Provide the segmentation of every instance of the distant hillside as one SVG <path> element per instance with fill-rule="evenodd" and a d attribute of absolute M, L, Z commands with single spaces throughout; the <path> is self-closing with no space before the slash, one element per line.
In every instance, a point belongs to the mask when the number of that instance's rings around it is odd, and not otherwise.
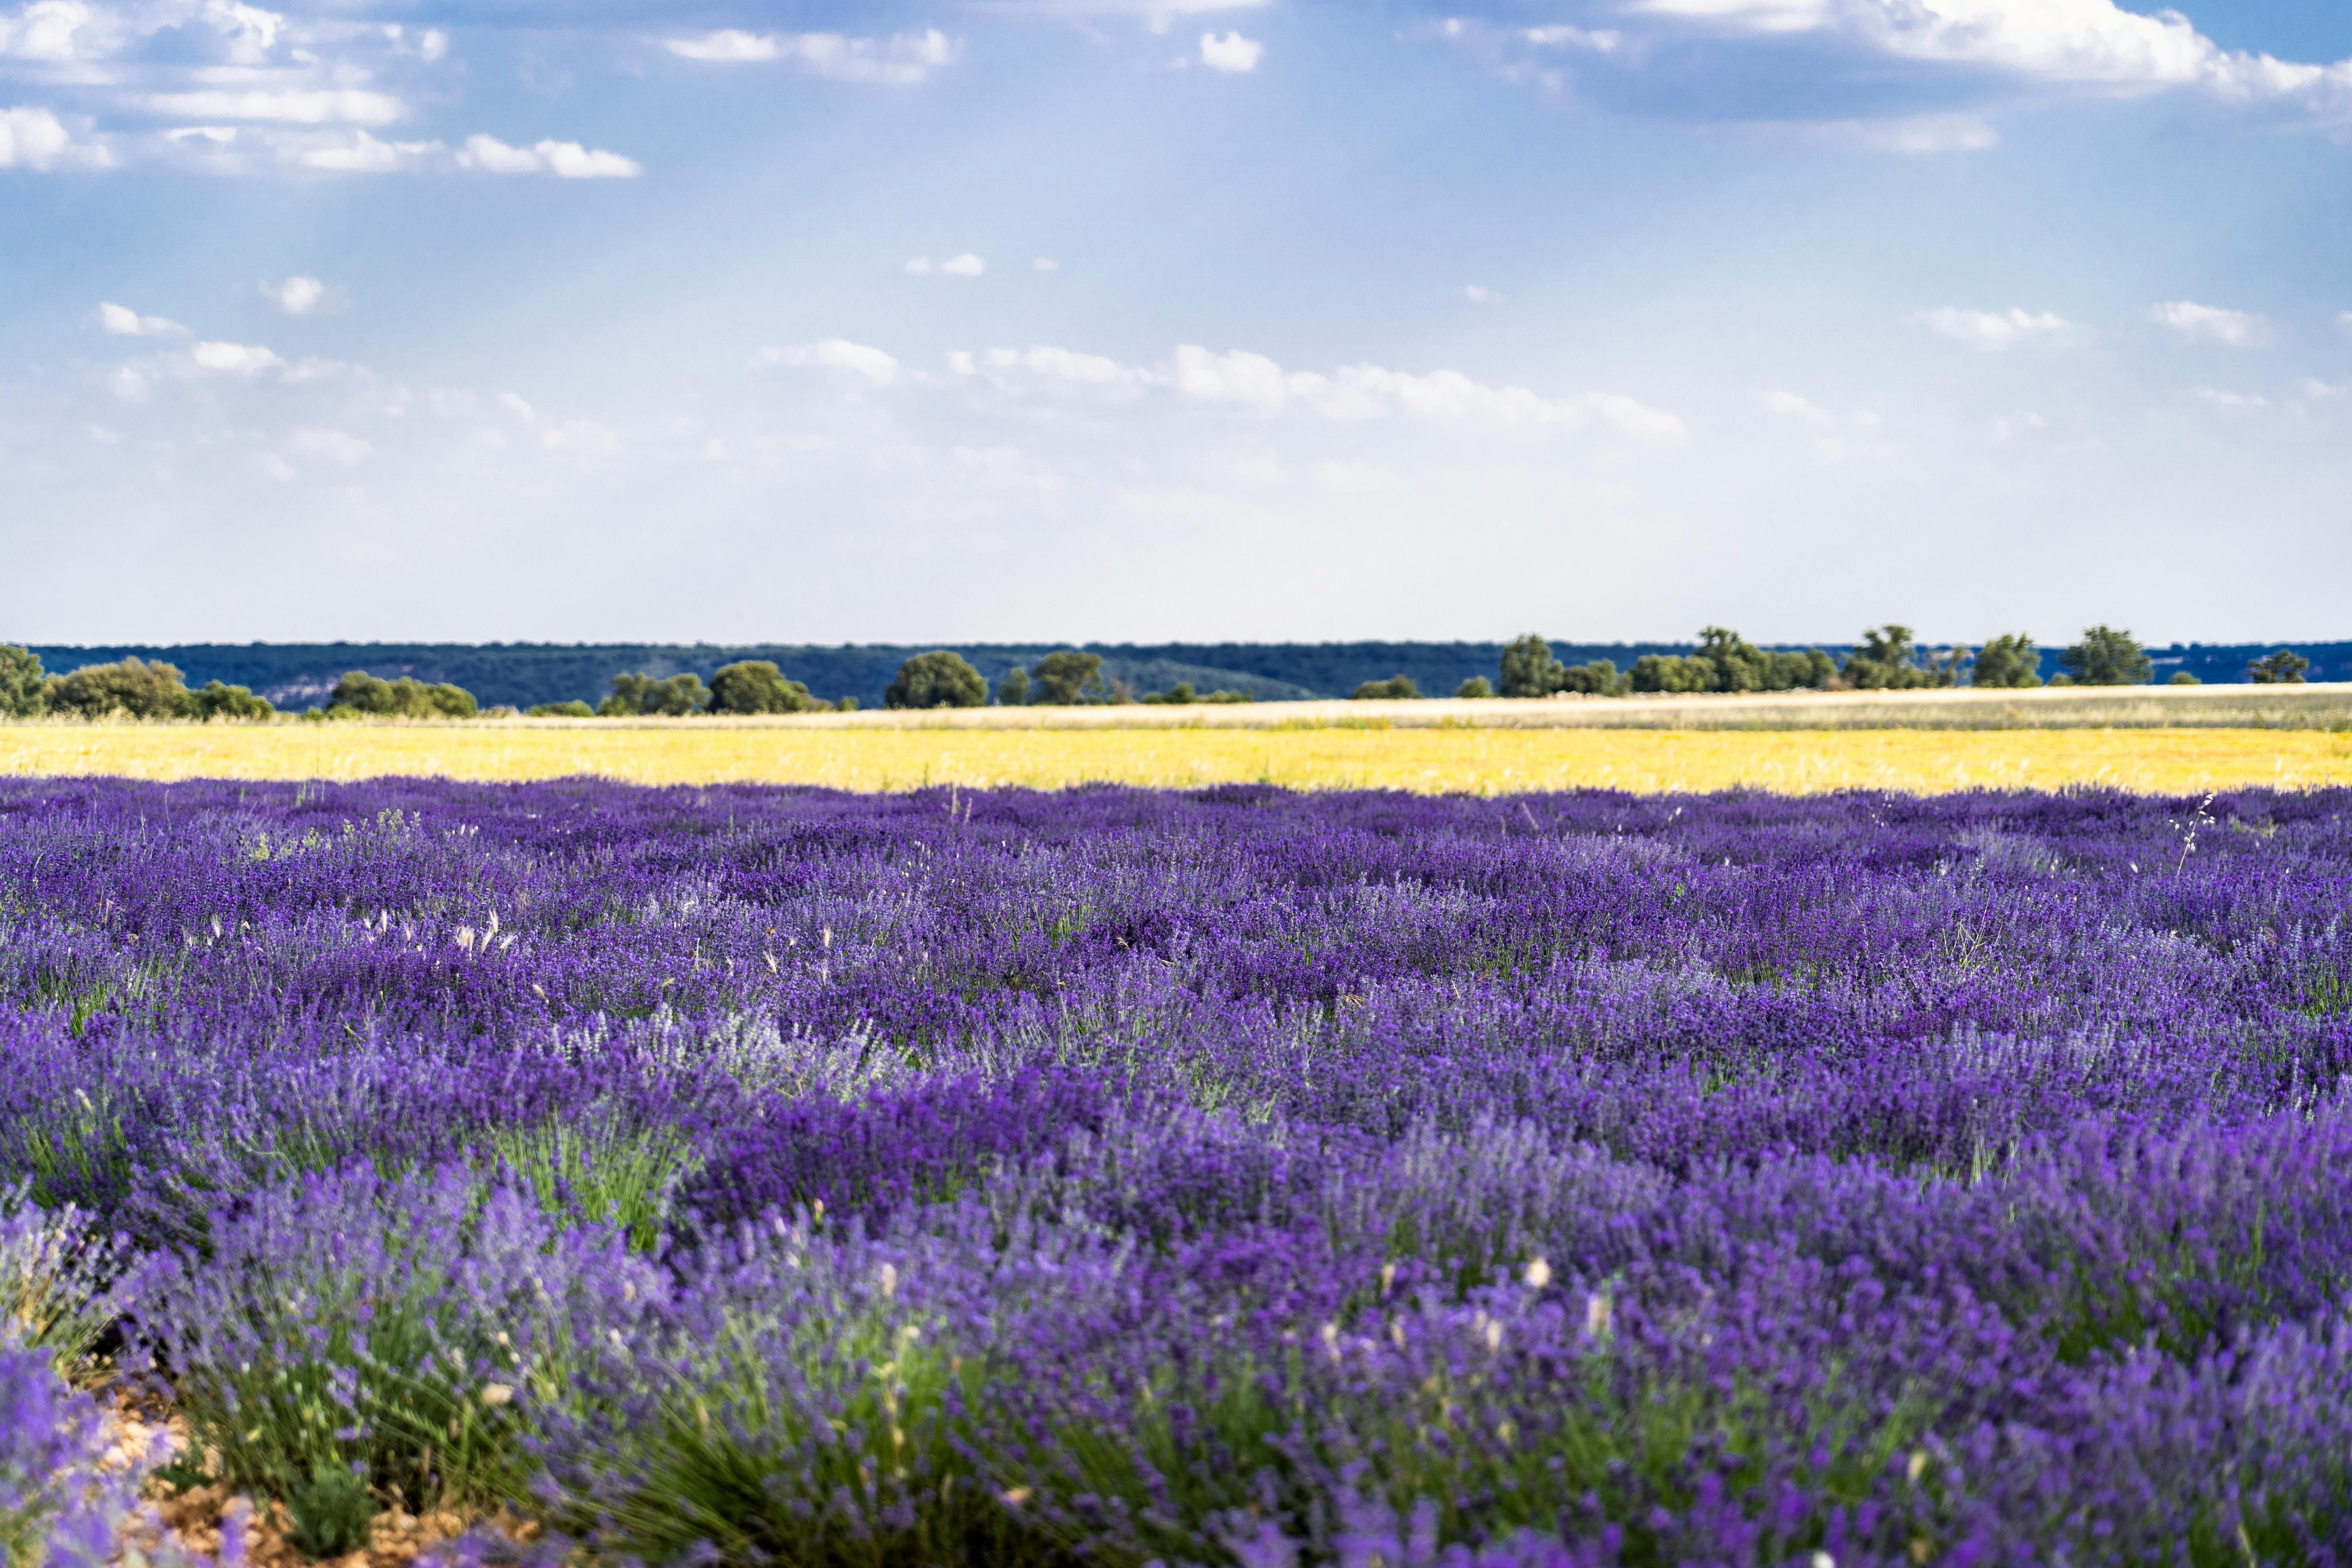
<path fill-rule="evenodd" d="M 282 708 L 301 709 L 322 703 L 336 679 L 347 670 L 451 682 L 471 690 L 486 705 L 598 700 L 617 674 L 691 672 L 708 679 L 721 666 L 743 658 L 772 660 L 818 695 L 877 705 L 900 663 L 913 653 L 947 646 L 969 659 L 992 681 L 1013 667 L 1071 645 L 794 645 L 333 644 L 35 647 L 49 671 L 136 656 L 176 664 L 194 685 L 215 679 L 248 686 Z M 1083 644 L 1139 693 L 1188 680 L 1198 691 L 1232 689 L 1263 701 L 1348 696 L 1361 682 L 1409 675 L 1425 695 L 1448 695 L 1473 675 L 1497 676 L 1501 642 Z M 2248 661 L 2284 645 L 2312 659 L 2310 679 L 2352 680 L 2352 644 L 2178 645 L 2151 650 L 2159 681 L 2183 668 L 2211 684 L 2241 681 Z M 1556 638 L 1555 654 L 1570 664 L 1612 659 L 1621 668 L 1649 653 L 1689 653 L 1692 643 L 1581 644 Z M 2055 672 L 2055 650 L 2044 649 L 2043 674 Z"/>

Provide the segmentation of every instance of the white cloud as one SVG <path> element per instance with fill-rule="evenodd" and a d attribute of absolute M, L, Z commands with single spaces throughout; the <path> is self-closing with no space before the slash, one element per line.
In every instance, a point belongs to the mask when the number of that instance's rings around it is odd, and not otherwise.
<path fill-rule="evenodd" d="M 1247 38 L 1237 31 L 1223 34 L 1204 33 L 1200 39 L 1200 58 L 1209 68 L 1226 73 L 1246 73 L 1254 71 L 1262 61 L 1265 47 L 1262 42 Z"/>
<path fill-rule="evenodd" d="M 343 431 L 331 428 L 309 428 L 296 431 L 289 440 L 289 448 L 299 455 L 324 458 L 348 465 L 359 462 L 375 450 L 370 442 Z"/>
<path fill-rule="evenodd" d="M 1001 13 L 1048 16 L 1077 21 L 1101 16 L 1127 16 L 1143 19 L 1153 33 L 1166 34 L 1176 19 L 1261 8 L 1272 0 L 994 0 L 982 8 Z"/>
<path fill-rule="evenodd" d="M 79 141 L 53 111 L 42 107 L 0 108 L 0 169 L 18 167 L 44 170 L 58 167 L 102 168 L 113 163 L 111 155 L 103 145 Z"/>
<path fill-rule="evenodd" d="M 447 150 L 441 142 L 390 142 L 380 141 L 362 130 L 345 140 L 286 142 L 278 144 L 281 158 L 299 166 L 329 173 L 388 174 L 424 167 L 446 161 Z"/>
<path fill-rule="evenodd" d="M 1473 283 L 1465 287 L 1463 290 L 1464 298 L 1475 304 L 1483 304 L 1499 302 L 1505 298 L 1499 291 Z"/>
<path fill-rule="evenodd" d="M 832 339 L 811 344 L 761 350 L 754 358 L 754 364 L 832 368 L 853 372 L 877 385 L 888 385 L 898 378 L 900 366 L 896 358 L 883 350 L 842 339 Z"/>
<path fill-rule="evenodd" d="M 437 62 L 447 55 L 449 47 L 449 35 L 438 28 L 429 28 L 422 35 L 418 42 L 418 57 L 426 63 Z"/>
<path fill-rule="evenodd" d="M 170 320 L 158 316 L 142 316 L 129 308 L 111 302 L 101 302 L 97 310 L 99 325 L 110 335 L 136 337 L 187 335 L 188 329 Z"/>
<path fill-rule="evenodd" d="M 296 276 L 273 283 L 264 283 L 261 288 L 262 294 L 282 313 L 291 316 L 311 316 L 332 304 L 335 293 L 323 281 L 314 277 Z"/>
<path fill-rule="evenodd" d="M 2201 35 L 2178 10 L 2143 16 L 2105 0 L 1638 0 L 1636 13 L 1680 19 L 1717 30 L 1761 34 L 1822 33 L 1894 58 L 2000 71 L 2051 82 L 2125 90 L 2189 88 L 2239 101 L 2298 98 L 2339 112 L 2352 95 L 2352 62 L 2326 68 L 2224 49 Z"/>
<path fill-rule="evenodd" d="M 213 89 L 146 95 L 140 105 L 154 114 L 201 120 L 253 121 L 310 124 L 345 123 L 381 126 L 405 117 L 406 104 L 391 94 L 355 89 Z"/>
<path fill-rule="evenodd" d="M 985 359 L 992 371 L 1024 370 L 1054 380 L 1097 387 L 1138 387 L 1151 382 L 1150 373 L 1109 358 L 1043 344 L 1024 351 L 1000 349 L 989 351 Z"/>
<path fill-rule="evenodd" d="M 2270 323 L 2259 315 L 2181 300 L 2163 303 L 2149 308 L 2148 319 L 2166 328 L 2183 342 L 2242 348 L 2260 347 L 2271 339 Z"/>
<path fill-rule="evenodd" d="M 1536 47 L 1550 48 L 1568 47 L 1604 54 L 1613 53 L 1622 42 L 1622 33 L 1612 30 L 1588 30 L 1567 25 L 1549 25 L 1527 28 L 1522 36 L 1528 43 Z"/>
<path fill-rule="evenodd" d="M 120 47 L 124 30 L 119 19 L 110 13 L 79 0 L 35 0 L 12 17 L 0 17 L 0 58 L 56 65 L 79 64 L 104 58 Z"/>
<path fill-rule="evenodd" d="M 2059 344 L 2070 341 L 2075 331 L 2071 323 L 2053 313 L 2032 313 L 2017 307 L 2002 312 L 1943 308 L 1909 316 L 1907 321 L 1952 341 L 1980 351 L 1998 352 L 2028 343 Z"/>
<path fill-rule="evenodd" d="M 737 29 L 724 29 L 696 37 L 665 39 L 665 47 L 674 56 L 704 63 L 734 64 L 789 61 L 821 78 L 863 84 L 899 86 L 919 84 L 956 61 L 961 51 L 961 42 L 934 28 L 882 38 L 863 38 L 828 32 L 755 34 Z"/>
<path fill-rule="evenodd" d="M 644 174 L 643 166 L 632 160 L 608 151 L 589 149 L 577 142 L 543 140 L 529 147 L 510 146 L 485 133 L 468 137 L 456 157 L 459 166 L 499 174 L 551 174 L 562 178 L 633 178 Z"/>
<path fill-rule="evenodd" d="M 2221 389 L 2207 388 L 2200 390 L 2198 395 L 2204 401 L 2216 406 L 2236 410 L 2256 410 L 2269 407 L 2269 400 L 2261 395 L 2241 393 Z"/>
<path fill-rule="evenodd" d="M 927 258 L 915 258 L 907 263 L 904 269 L 909 275 L 930 275 L 935 273 L 961 277 L 977 277 L 985 273 L 986 261 L 976 254 L 965 253 L 936 263 Z"/>
<path fill-rule="evenodd" d="M 2352 310 L 2347 310 L 2338 314 L 2335 321 L 2338 329 L 2352 333 Z"/>
<path fill-rule="evenodd" d="M 1059 270 L 1059 264 L 1055 259 L 1041 257 L 1033 261 L 1033 269 L 1039 272 L 1053 272 Z"/>
<path fill-rule="evenodd" d="M 1781 416 L 1794 418 L 1821 428 L 1834 426 L 1835 419 L 1828 411 L 1800 395 L 1785 390 L 1771 390 L 1760 395 L 1759 402 L 1767 411 Z"/>
<path fill-rule="evenodd" d="M 198 342 L 191 349 L 191 357 L 198 369 L 249 375 L 284 363 L 280 357 L 266 347 L 222 342 Z"/>

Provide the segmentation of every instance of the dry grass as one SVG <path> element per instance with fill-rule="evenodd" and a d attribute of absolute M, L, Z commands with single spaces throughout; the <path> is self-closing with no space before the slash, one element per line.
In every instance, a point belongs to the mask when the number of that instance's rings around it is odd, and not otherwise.
<path fill-rule="evenodd" d="M 1596 786 L 1648 792 L 1748 786 L 1793 794 L 1858 788 L 1922 791 L 2102 784 L 2145 792 L 2184 793 L 2251 784 L 2302 788 L 2352 784 L 2352 733 L 2313 729 L 1675 729 L 1379 726 L 1357 710 L 1355 726 L 1214 727 L 1108 725 L 996 725 L 853 721 L 398 723 L 281 723 L 266 727 L 51 723 L 0 727 L 0 774 L 339 780 L 411 774 L 503 782 L 588 774 L 646 784 L 794 783 L 875 792 L 932 785 L 1057 787 L 1089 781 L 1178 787 L 1258 781 L 1296 788 L 1377 788 L 1486 794 Z"/>

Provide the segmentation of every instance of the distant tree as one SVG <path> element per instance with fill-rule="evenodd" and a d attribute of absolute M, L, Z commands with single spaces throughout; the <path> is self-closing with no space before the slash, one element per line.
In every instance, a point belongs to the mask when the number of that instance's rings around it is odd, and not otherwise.
<path fill-rule="evenodd" d="M 1027 669 L 1015 665 L 995 682 L 993 700 L 998 706 L 1026 706 L 1032 700 L 1032 684 Z"/>
<path fill-rule="evenodd" d="M 1421 697 L 1416 683 L 1408 676 L 1399 673 L 1387 680 L 1360 683 L 1352 693 L 1353 700 L 1417 700 Z"/>
<path fill-rule="evenodd" d="M 814 701 L 805 684 L 784 678 L 773 661 L 740 661 L 721 668 L 711 677 L 709 710 L 711 713 L 745 715 L 796 713 L 831 706 Z"/>
<path fill-rule="evenodd" d="M 1631 676 L 1619 673 L 1612 660 L 1602 658 L 1580 666 L 1565 668 L 1558 690 L 1590 696 L 1622 696 L 1631 689 Z"/>
<path fill-rule="evenodd" d="M 1645 655 L 1637 659 L 1629 675 L 1628 684 L 1633 691 L 1645 693 L 1691 693 L 1713 690 L 1714 667 L 1705 659 L 1670 655 Z"/>
<path fill-rule="evenodd" d="M 702 712 L 709 706 L 709 695 L 698 674 L 687 671 L 663 679 L 641 673 L 625 673 L 613 677 L 611 694 L 598 706 L 597 713 L 605 717 L 667 716 L 683 718 Z"/>
<path fill-rule="evenodd" d="M 584 701 L 571 700 L 562 702 L 532 705 L 527 711 L 530 718 L 587 718 L 594 716 L 596 710 Z"/>
<path fill-rule="evenodd" d="M 1482 700 L 1494 698 L 1496 690 L 1485 676 L 1474 676 L 1461 684 L 1454 694 L 1457 700 Z"/>
<path fill-rule="evenodd" d="M 94 719 L 118 714 L 147 721 L 194 716 L 194 700 L 178 668 L 163 661 L 146 662 L 133 657 L 113 664 L 88 666 L 63 676 L 49 678 L 44 686 L 47 711 Z"/>
<path fill-rule="evenodd" d="M 1986 643 L 1976 655 L 1970 669 L 1970 685 L 1980 688 L 2029 689 L 2041 686 L 2039 651 L 2031 635 L 2021 633 L 1999 635 Z"/>
<path fill-rule="evenodd" d="M 2305 684 L 2311 661 L 2290 649 L 2283 649 L 2250 662 L 2245 670 L 2247 681 L 2258 684 Z"/>
<path fill-rule="evenodd" d="M 330 715 L 389 717 L 418 719 L 470 719 L 478 715 L 479 706 L 472 694 L 451 683 L 427 684 L 405 676 L 388 682 L 360 670 L 346 673 L 332 690 L 327 710 Z"/>
<path fill-rule="evenodd" d="M 1180 681 L 1173 684 L 1165 691 L 1143 694 L 1139 700 L 1146 705 L 1190 705 L 1198 700 L 1194 689 L 1189 682 Z"/>
<path fill-rule="evenodd" d="M 2175 686 L 2198 686 L 2203 684 L 2200 679 L 2192 672 L 2184 668 L 2174 671 L 2166 684 Z"/>
<path fill-rule="evenodd" d="M 47 710 L 44 671 L 40 659 L 22 646 L 0 645 L 0 718 L 36 718 Z"/>
<path fill-rule="evenodd" d="M 1931 663 L 1914 642 L 1911 627 L 1891 623 L 1864 632 L 1862 643 L 1847 659 L 1840 673 L 1850 686 L 1863 689 L 1910 689 L 1954 685 L 1965 650 L 1956 650 L 1943 660 Z"/>
<path fill-rule="evenodd" d="M 904 662 L 885 693 L 885 706 L 894 710 L 981 707 L 986 702 L 989 689 L 978 670 L 957 654 L 942 650 L 916 655 Z"/>
<path fill-rule="evenodd" d="M 193 715 L 207 723 L 215 718 L 235 721 L 266 721 L 274 716 L 275 710 L 271 703 L 242 685 L 229 685 L 215 679 L 189 696 Z"/>
<path fill-rule="evenodd" d="M 2059 660 L 2075 685 L 2115 686 L 2147 684 L 2153 679 L 2153 663 L 2140 644 L 2129 632 L 2097 625 L 2085 631 L 2081 640 L 2063 652 Z"/>
<path fill-rule="evenodd" d="M 1039 660 L 1032 673 L 1035 692 L 1032 700 L 1039 704 L 1066 706 L 1107 701 L 1113 694 L 1103 676 L 1101 656 L 1072 650 L 1051 653 Z"/>
<path fill-rule="evenodd" d="M 1815 647 L 1801 651 L 1775 651 L 1765 656 L 1768 661 L 1765 688 L 1775 691 L 1801 689 L 1826 689 L 1835 683 L 1838 674 L 1837 662 L 1824 650 Z"/>
<path fill-rule="evenodd" d="M 834 706 L 836 711 L 846 713 L 857 711 L 860 706 L 859 699 L 853 695 L 844 695 L 836 700 Z"/>
<path fill-rule="evenodd" d="M 1567 670 L 1542 636 L 1532 633 L 1513 639 L 1505 647 L 1500 657 L 1500 694 L 1507 699 L 1546 698 L 1562 689 Z"/>
<path fill-rule="evenodd" d="M 1249 704 L 1256 700 L 1246 692 L 1232 689 L 1221 689 L 1200 697 L 1197 700 L 1207 704 L 1226 705 Z"/>

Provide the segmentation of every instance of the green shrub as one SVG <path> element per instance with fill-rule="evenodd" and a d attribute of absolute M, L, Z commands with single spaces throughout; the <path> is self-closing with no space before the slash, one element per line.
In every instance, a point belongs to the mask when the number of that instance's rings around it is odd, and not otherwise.
<path fill-rule="evenodd" d="M 1384 681 L 1365 682 L 1359 685 L 1350 695 L 1352 700 L 1417 700 L 1421 697 L 1416 683 L 1408 676 L 1398 674 Z"/>
<path fill-rule="evenodd" d="M 133 657 L 112 664 L 88 666 L 67 675 L 49 678 L 45 686 L 47 710 L 93 720 L 120 715 L 146 721 L 194 716 L 194 700 L 177 668 L 162 660 L 151 663 Z"/>
<path fill-rule="evenodd" d="M 528 710 L 528 716 L 534 718 L 586 718 L 594 716 L 596 710 L 584 701 L 572 700 L 562 702 L 534 705 Z"/>
<path fill-rule="evenodd" d="M 1975 656 L 1970 671 L 1970 684 L 1979 688 L 2029 689 L 2041 686 L 2040 655 L 2032 637 L 2026 633 L 1999 635 L 1988 642 Z"/>
<path fill-rule="evenodd" d="M 662 679 L 640 673 L 625 673 L 614 677 L 611 694 L 601 703 L 596 712 L 606 717 L 659 716 L 682 717 L 702 712 L 709 705 L 710 696 L 698 675 L 688 671 Z"/>
<path fill-rule="evenodd" d="M 191 694 L 191 703 L 195 717 L 208 722 L 216 718 L 236 721 L 267 721 L 275 715 L 273 705 L 244 686 L 226 684 L 216 679 L 208 682 L 203 689 Z"/>
<path fill-rule="evenodd" d="M 813 700 L 805 684 L 784 678 L 776 665 L 769 660 L 740 661 L 719 668 L 711 679 L 709 710 L 715 714 L 755 715 L 805 712 L 830 707 L 820 700 Z"/>
<path fill-rule="evenodd" d="M 1454 695 L 1459 700 L 1482 700 L 1493 698 L 1496 694 L 1494 686 L 1485 676 L 1475 676 L 1460 684 Z"/>
<path fill-rule="evenodd" d="M 975 708 L 987 703 L 988 685 L 976 668 L 960 656 L 949 651 L 941 650 L 917 655 L 904 662 L 885 694 L 886 707 L 895 710 L 923 710 L 941 708 Z"/>
<path fill-rule="evenodd" d="M 1108 701 L 1113 693 L 1102 672 L 1102 658 L 1097 655 L 1066 649 L 1050 654 L 1039 660 L 1031 674 L 1034 688 L 1032 701 L 1043 705 L 1066 706 Z"/>
<path fill-rule="evenodd" d="M 478 705 L 472 694 L 451 683 L 428 684 L 405 676 L 388 682 L 363 671 L 346 672 L 334 688 L 327 709 L 329 715 L 429 719 L 469 719 L 478 716 Z"/>
<path fill-rule="evenodd" d="M 40 659 L 27 649 L 16 645 L 0 645 L 0 718 L 36 718 L 47 711 L 46 682 Z"/>
<path fill-rule="evenodd" d="M 2074 684 L 2095 686 L 2147 685 L 2153 678 L 2153 664 L 2139 642 L 2129 632 L 2098 625 L 2086 630 L 2081 640 L 2068 647 L 2061 656 L 2061 664 Z"/>

